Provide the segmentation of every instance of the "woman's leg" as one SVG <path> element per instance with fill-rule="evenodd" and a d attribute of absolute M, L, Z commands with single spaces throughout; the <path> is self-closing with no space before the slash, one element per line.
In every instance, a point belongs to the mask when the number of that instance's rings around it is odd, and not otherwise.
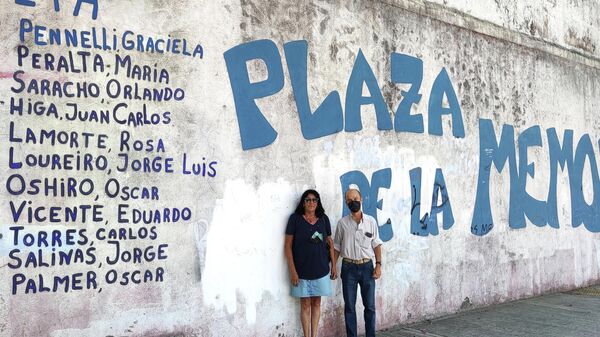
<path fill-rule="evenodd" d="M 310 299 L 311 313 L 311 330 L 312 332 L 311 337 L 315 337 L 317 336 L 319 320 L 320 320 L 320 312 L 321 298 L 322 297 L 319 296 L 315 297 L 311 297 Z"/>
<path fill-rule="evenodd" d="M 310 296 L 305 298 L 301 298 L 301 322 L 304 334 L 305 337 L 310 337 L 311 305 L 311 300 Z"/>

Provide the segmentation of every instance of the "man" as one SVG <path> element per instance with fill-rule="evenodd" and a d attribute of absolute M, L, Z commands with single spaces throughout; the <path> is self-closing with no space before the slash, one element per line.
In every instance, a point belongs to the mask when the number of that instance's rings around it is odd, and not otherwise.
<path fill-rule="evenodd" d="M 341 255 L 342 259 L 341 276 L 343 288 L 343 296 L 345 304 L 344 311 L 347 337 L 357 337 L 357 322 L 355 306 L 357 295 L 357 287 L 360 286 L 364 310 L 366 337 L 375 337 L 376 314 L 375 309 L 375 280 L 381 276 L 381 246 L 382 242 L 379 238 L 378 227 L 375 219 L 361 211 L 361 204 L 362 198 L 360 192 L 355 189 L 349 189 L 345 195 L 345 201 L 352 214 L 342 218 L 338 222 L 334 238 L 335 260 Z M 375 259 L 373 262 L 373 254 Z"/>

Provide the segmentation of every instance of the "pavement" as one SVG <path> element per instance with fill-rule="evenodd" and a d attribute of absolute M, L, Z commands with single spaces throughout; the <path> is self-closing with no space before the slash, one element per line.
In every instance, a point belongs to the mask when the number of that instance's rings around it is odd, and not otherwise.
<path fill-rule="evenodd" d="M 377 337 L 589 337 L 600 337 L 600 284 L 567 292 L 550 294 L 537 297 L 504 303 L 488 307 L 475 309 L 427 321 L 392 328 L 377 332 Z"/>

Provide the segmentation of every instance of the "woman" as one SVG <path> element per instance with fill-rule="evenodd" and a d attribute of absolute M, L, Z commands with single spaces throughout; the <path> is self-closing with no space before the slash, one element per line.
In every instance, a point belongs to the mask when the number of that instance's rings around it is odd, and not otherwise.
<path fill-rule="evenodd" d="M 286 229 L 285 242 L 285 252 L 289 268 L 292 286 L 292 296 L 301 298 L 301 322 L 305 337 L 316 337 L 320 315 L 321 296 L 330 296 L 332 292 L 330 279 L 336 279 L 336 269 L 333 264 L 334 258 L 333 241 L 331 237 L 331 226 L 328 218 L 321 203 L 319 193 L 314 190 L 308 190 L 303 193 L 295 212 L 290 216 Z M 332 264 L 330 269 L 330 260 Z"/>

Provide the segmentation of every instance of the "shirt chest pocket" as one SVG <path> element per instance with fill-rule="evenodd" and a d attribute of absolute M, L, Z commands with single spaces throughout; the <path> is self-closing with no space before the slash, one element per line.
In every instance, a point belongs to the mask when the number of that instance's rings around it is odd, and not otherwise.
<path fill-rule="evenodd" d="M 372 248 L 372 244 L 373 234 L 369 232 L 366 232 L 362 230 L 358 230 L 356 234 L 357 243 L 363 248 L 368 249 Z"/>

